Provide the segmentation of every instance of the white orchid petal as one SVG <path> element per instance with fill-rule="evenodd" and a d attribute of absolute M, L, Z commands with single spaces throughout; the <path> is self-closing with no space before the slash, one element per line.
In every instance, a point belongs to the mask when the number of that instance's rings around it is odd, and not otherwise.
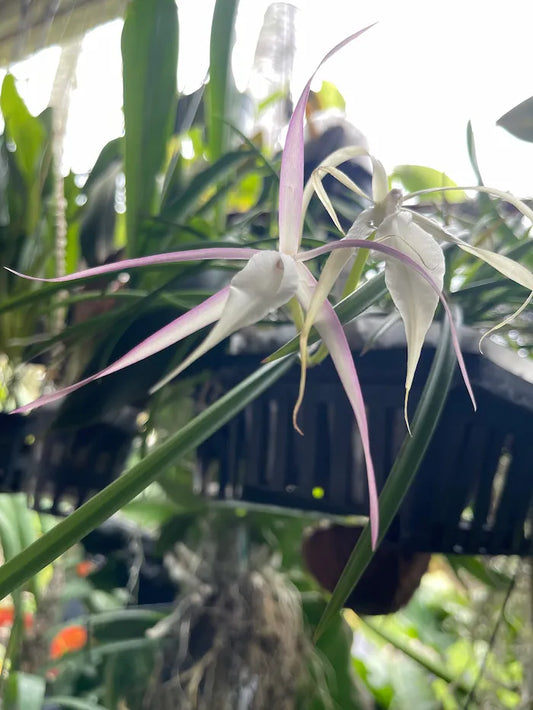
<path fill-rule="evenodd" d="M 150 336 L 106 368 L 74 384 L 53 392 L 15 410 L 16 413 L 26 412 L 53 402 L 67 395 L 96 380 L 130 366 L 178 342 L 188 336 L 216 321 L 222 313 L 230 290 L 228 286 Z"/>
<path fill-rule="evenodd" d="M 328 300 L 323 302 L 315 321 L 315 326 L 320 336 L 327 347 L 346 394 L 352 407 L 361 437 L 366 466 L 369 494 L 369 505 L 372 545 L 376 548 L 379 532 L 379 510 L 374 468 L 371 452 L 368 425 L 364 401 L 352 354 L 341 323 Z M 308 308 L 313 298 L 313 291 L 316 286 L 316 281 L 305 265 L 300 263 L 299 267 L 303 277 L 300 281 L 297 296 L 304 309 Z"/>
<path fill-rule="evenodd" d="M 373 164 L 372 187 L 372 193 L 374 202 L 378 204 L 385 200 L 389 191 L 389 184 L 387 174 L 381 162 L 372 156 L 370 156 Z"/>
<path fill-rule="evenodd" d="M 420 264 L 405 253 L 385 244 L 367 240 L 344 238 L 344 239 L 313 249 L 299 255 L 298 261 L 303 262 L 307 261 L 332 251 L 357 248 L 362 249 L 368 249 L 396 259 L 400 262 L 408 266 L 425 280 L 439 298 L 449 320 L 453 344 L 461 374 L 475 410 L 476 408 L 476 401 L 461 352 L 458 338 L 449 306 L 438 285 Z"/>
<path fill-rule="evenodd" d="M 513 322 L 516 317 L 517 317 L 526 309 L 533 299 L 533 291 L 532 291 L 518 309 L 515 310 L 512 314 L 508 316 L 502 321 L 491 328 L 486 332 L 482 336 L 479 342 L 479 346 L 480 354 L 482 351 L 482 343 L 486 338 L 490 336 L 495 332 L 505 326 Z"/>
<path fill-rule="evenodd" d="M 230 284 L 228 297 L 218 321 L 202 343 L 173 371 L 155 385 L 151 392 L 156 391 L 183 371 L 199 358 L 223 340 L 238 330 L 261 320 L 271 312 L 284 305 L 296 294 L 299 277 L 296 264 L 293 258 L 285 254 L 273 251 L 262 251 L 251 258 L 242 270 L 235 275 Z"/>
<path fill-rule="evenodd" d="M 343 163 L 356 157 L 365 156 L 371 157 L 366 149 L 361 146 L 349 146 L 337 150 L 329 155 L 317 166 L 316 170 L 331 168 L 336 168 Z M 302 213 L 305 214 L 314 191 L 314 186 L 312 176 L 305 185 L 302 207 Z M 356 185 L 349 188 L 364 198 L 370 201 L 370 197 L 365 193 Z"/>
<path fill-rule="evenodd" d="M 435 193 L 454 191 L 461 191 L 466 192 L 470 191 L 479 192 L 497 197 L 503 201 L 513 205 L 517 209 L 533 223 L 533 210 L 524 202 L 510 193 L 505 191 L 485 186 L 476 185 L 474 186 L 447 186 L 435 188 L 430 188 L 410 193 L 404 196 L 404 202 L 416 197 L 422 196 Z"/>
<path fill-rule="evenodd" d="M 314 189 L 316 193 L 338 230 L 343 234 L 343 230 L 334 207 L 322 183 L 322 176 L 318 170 L 314 170 L 311 178 Z"/>
<path fill-rule="evenodd" d="M 406 380 L 406 404 L 427 331 L 432 323 L 439 300 L 439 296 L 428 282 L 410 267 L 394 258 L 386 257 L 385 278 L 388 290 L 403 320 L 406 335 L 408 354 Z M 438 289 L 442 290 L 445 267 L 445 262 L 442 250 L 433 237 L 413 222 L 411 216 L 403 211 L 384 219 L 377 232 L 377 240 L 385 241 L 390 246 L 406 254 L 431 276 Z"/>
<path fill-rule="evenodd" d="M 495 253 L 489 250 L 479 247 L 474 246 L 462 240 L 428 218 L 410 211 L 404 210 L 409 212 L 415 222 L 424 229 L 432 234 L 432 235 L 445 241 L 456 245 L 464 251 L 484 261 L 498 271 L 503 275 L 529 290 L 533 290 L 533 275 L 531 271 L 518 262 L 502 254 Z"/>

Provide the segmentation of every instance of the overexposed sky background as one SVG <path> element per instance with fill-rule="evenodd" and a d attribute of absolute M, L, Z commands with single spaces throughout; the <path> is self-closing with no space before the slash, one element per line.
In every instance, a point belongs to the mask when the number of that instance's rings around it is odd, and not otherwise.
<path fill-rule="evenodd" d="M 444 171 L 461 184 L 474 182 L 466 150 L 466 125 L 469 118 L 473 124 L 480 166 L 486 183 L 524 196 L 533 196 L 533 145 L 517 140 L 495 125 L 497 118 L 533 93 L 531 30 L 533 26 L 533 4 L 528 0 L 508 0 L 504 3 L 479 0 L 447 0 L 446 4 L 419 0 L 377 0 L 362 2 L 347 0 L 297 0 L 297 46 L 293 84 L 295 97 L 322 55 L 345 36 L 375 21 L 379 23 L 332 59 L 323 67 L 318 78 L 334 82 L 346 98 L 348 118 L 367 136 L 371 150 L 390 170 L 399 163 L 423 164 Z M 120 21 L 96 29 L 85 38 L 77 72 L 77 88 L 72 92 L 65 149 L 65 167 L 81 173 L 88 172 L 104 143 L 122 132 L 120 60 Z M 181 38 L 180 42 L 179 86 L 189 92 L 198 87 L 207 73 L 210 17 L 215 0 L 179 0 Z M 258 34 L 269 0 L 241 0 L 233 66 L 241 89 L 248 83 Z M 35 113 L 46 106 L 59 54 L 55 47 L 13 67 L 24 96 Z"/>

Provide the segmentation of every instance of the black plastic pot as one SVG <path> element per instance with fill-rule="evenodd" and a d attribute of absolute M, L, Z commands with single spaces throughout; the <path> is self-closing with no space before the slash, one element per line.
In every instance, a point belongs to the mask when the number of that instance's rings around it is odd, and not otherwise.
<path fill-rule="evenodd" d="M 479 410 L 475 413 L 458 372 L 437 430 L 412 487 L 387 536 L 406 550 L 479 554 L 530 554 L 532 549 L 533 451 L 533 364 L 504 349 L 488 343 L 489 355 L 500 360 L 500 365 L 477 353 L 477 337 L 462 347 Z M 292 408 L 297 396 L 299 371 L 295 368 L 198 449 L 198 487 L 209 497 L 339 515 L 356 515 L 368 513 L 367 485 L 361 443 L 351 408 L 329 360 L 309 372 L 306 393 L 299 420 L 305 435 L 301 436 L 292 428 Z M 383 485 L 406 433 L 403 410 L 406 352 L 401 336 L 390 334 L 384 348 L 355 358 L 367 407 L 372 449 L 379 488 Z M 259 364 L 258 355 L 240 353 L 221 360 L 215 379 L 222 388 L 229 388 Z M 431 343 L 424 349 L 409 404 L 413 413 L 435 352 Z M 265 354 L 275 349 L 256 342 L 254 346 Z"/>

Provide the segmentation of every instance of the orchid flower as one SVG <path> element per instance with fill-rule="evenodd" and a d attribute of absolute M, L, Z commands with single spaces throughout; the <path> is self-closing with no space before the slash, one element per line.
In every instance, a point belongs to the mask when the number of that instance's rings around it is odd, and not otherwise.
<path fill-rule="evenodd" d="M 205 339 L 179 366 L 156 385 L 155 389 L 176 376 L 209 350 L 239 329 L 261 321 L 270 313 L 296 298 L 306 315 L 302 336 L 302 372 L 305 377 L 307 335 L 312 325 L 316 328 L 331 357 L 354 413 L 361 437 L 367 472 L 372 545 L 377 545 L 379 527 L 377 494 L 365 406 L 352 355 L 342 326 L 327 297 L 343 266 L 355 249 L 370 249 L 380 252 L 386 260 L 387 284 L 406 324 L 409 349 L 408 380 L 412 378 L 424 335 L 439 299 L 451 319 L 448 306 L 442 294 L 443 260 L 429 227 L 420 221 L 419 216 L 402 208 L 399 191 L 388 192 L 385 170 L 373 157 L 373 206 L 360 215 L 345 238 L 308 251 L 301 251 L 303 220 L 312 192 L 316 191 L 338 225 L 338 220 L 321 184 L 320 175 L 329 171 L 359 193 L 359 189 L 335 167 L 350 157 L 346 152 L 333 154 L 321 167 L 305 190 L 303 184 L 304 114 L 312 79 L 322 64 L 334 53 L 368 29 L 364 28 L 340 43 L 324 57 L 304 88 L 290 121 L 282 157 L 279 194 L 279 247 L 277 251 L 233 247 L 190 250 L 124 260 L 53 279 L 35 280 L 66 282 L 142 266 L 166 263 L 215 259 L 240 260 L 247 262 L 226 287 L 150 336 L 123 356 L 102 370 L 74 384 L 44 396 L 16 411 L 23 412 L 52 402 L 99 378 L 109 375 L 150 356 L 209 325 L 215 324 Z M 328 252 L 332 252 L 317 282 L 305 262 Z M 458 360 L 468 387 L 468 379 L 455 333 L 453 334 Z M 527 281 L 533 291 L 533 278 L 526 269 Z M 362 148 L 356 148 L 351 153 L 361 154 Z"/>
<path fill-rule="evenodd" d="M 341 234 L 342 230 L 333 206 L 322 185 L 322 177 L 328 172 L 353 191 L 371 201 L 372 206 L 360 213 L 346 236 L 337 243 L 353 249 L 340 248 L 331 254 L 322 271 L 313 295 L 300 336 L 301 370 L 300 392 L 295 409 L 295 416 L 303 397 L 305 386 L 308 337 L 316 315 L 349 259 L 360 245 L 360 240 L 371 240 L 367 248 L 380 251 L 384 254 L 386 286 L 404 324 L 408 349 L 404 411 L 406 423 L 409 430 L 407 408 L 409 394 L 426 334 L 433 320 L 440 299 L 449 315 L 449 310 L 442 293 L 445 264 L 443 252 L 437 240 L 453 244 L 490 265 L 508 278 L 523 286 L 531 292 L 517 311 L 483 336 L 487 335 L 516 317 L 529 303 L 533 297 L 533 275 L 527 268 L 507 257 L 470 244 L 451 234 L 436 222 L 402 205 L 416 196 L 447 190 L 475 190 L 493 195 L 512 204 L 533 222 L 533 211 L 524 203 L 508 193 L 482 186 L 470 187 L 448 187 L 424 190 L 403 196 L 399 189 L 389 190 L 386 172 L 380 162 L 361 147 L 340 149 L 326 158 L 315 170 L 311 183 Z M 362 155 L 369 156 L 373 165 L 372 198 L 364 194 L 337 166 L 349 159 Z M 462 375 L 475 408 L 475 400 L 460 351 L 452 321 L 452 335 Z M 312 193 L 310 184 L 303 195 L 306 206 Z M 413 269 L 413 264 L 398 257 L 402 254 L 419 265 L 419 269 Z M 392 255 L 382 251 L 384 245 L 394 248 Z"/>
<path fill-rule="evenodd" d="M 95 380 L 116 372 L 176 343 L 208 325 L 215 324 L 205 339 L 177 368 L 157 384 L 156 389 L 176 376 L 209 350 L 239 329 L 261 321 L 271 312 L 286 304 L 295 296 L 305 311 L 312 300 L 316 281 L 304 263 L 300 248 L 303 220 L 303 186 L 304 114 L 312 80 L 319 67 L 334 53 L 364 32 L 367 27 L 344 40 L 325 56 L 305 86 L 290 121 L 281 165 L 279 203 L 279 251 L 269 251 L 250 248 L 210 248 L 177 252 L 127 260 L 77 272 L 63 277 L 37 280 L 65 282 L 141 266 L 165 263 L 214 259 L 246 260 L 245 267 L 234 276 L 229 285 L 149 337 L 106 368 L 74 384 L 43 396 L 37 400 L 16 410 L 22 412 L 50 403 Z M 378 502 L 364 403 L 352 356 L 342 326 L 329 302 L 325 301 L 318 308 L 314 324 L 330 353 L 352 407 L 361 435 L 367 471 L 373 544 L 378 542 Z"/>

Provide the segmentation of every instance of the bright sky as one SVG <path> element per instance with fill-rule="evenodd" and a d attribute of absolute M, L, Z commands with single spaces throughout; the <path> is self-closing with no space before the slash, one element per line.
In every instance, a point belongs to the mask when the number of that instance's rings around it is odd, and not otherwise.
<path fill-rule="evenodd" d="M 446 4 L 421 0 L 375 0 L 364 3 L 344 0 L 299 0 L 294 86 L 295 95 L 323 54 L 346 35 L 378 20 L 378 24 L 328 62 L 319 76 L 336 84 L 346 98 L 348 117 L 367 135 L 371 150 L 389 169 L 401 163 L 424 164 L 446 172 L 459 183 L 472 183 L 474 178 L 468 162 L 465 137 L 467 120 L 472 120 L 481 168 L 487 184 L 528 196 L 533 196 L 533 145 L 517 140 L 494 125 L 499 116 L 533 93 L 533 76 L 531 70 L 531 29 L 533 25 L 533 4 L 528 0 L 508 0 L 504 3 L 481 0 L 447 0 Z M 66 165 L 79 173 L 89 170 L 104 143 L 122 131 L 120 63 L 120 21 L 92 31 L 84 41 L 78 71 L 78 86 L 72 95 L 65 152 Z M 214 0 L 179 0 L 181 34 L 179 84 L 189 92 L 200 84 L 208 68 L 209 17 Z M 241 0 L 234 64 L 239 85 L 243 89 L 248 80 L 256 41 L 268 0 Z M 32 110 L 41 111 L 47 100 L 59 53 L 53 48 L 13 68 Z"/>

